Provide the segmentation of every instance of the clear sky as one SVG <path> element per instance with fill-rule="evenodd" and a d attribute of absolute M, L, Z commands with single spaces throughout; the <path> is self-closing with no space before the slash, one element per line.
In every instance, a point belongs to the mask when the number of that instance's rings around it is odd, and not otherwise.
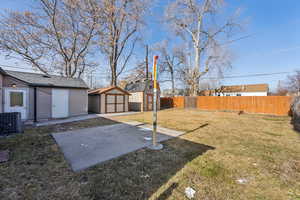
<path fill-rule="evenodd" d="M 230 10 L 238 8 L 242 8 L 242 19 L 247 19 L 248 23 L 245 27 L 245 31 L 239 35 L 251 35 L 251 37 L 239 41 L 229 46 L 235 55 L 232 69 L 226 72 L 225 76 L 240 75 L 263 73 L 288 72 L 292 72 L 300 68 L 300 0 L 295 0 L 227 0 L 227 5 Z M 163 15 L 163 11 L 164 7 L 169 0 L 157 0 L 152 13 L 154 15 L 146 19 L 152 19 L 148 23 L 147 31 L 145 32 L 146 42 L 151 45 L 167 38 L 169 33 L 166 28 L 160 25 L 159 15 Z M 267 83 L 270 84 L 271 88 L 276 88 L 278 80 L 284 80 L 287 74 L 268 76 L 259 77 L 235 78 L 225 79 L 222 83 L 227 85 L 234 84 Z M 34 0 L 7 0 L 1 2 L 0 9 L 26 9 Z M 16 65 L 13 60 L 8 61 L 1 59 L 2 63 Z"/>

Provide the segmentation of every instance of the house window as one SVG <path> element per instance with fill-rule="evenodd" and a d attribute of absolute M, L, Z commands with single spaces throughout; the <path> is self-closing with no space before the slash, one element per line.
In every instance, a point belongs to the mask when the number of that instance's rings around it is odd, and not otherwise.
<path fill-rule="evenodd" d="M 241 96 L 241 94 L 237 94 L 236 96 Z"/>
<path fill-rule="evenodd" d="M 23 107 L 23 92 L 10 92 L 10 106 L 13 107 L 18 106 Z"/>

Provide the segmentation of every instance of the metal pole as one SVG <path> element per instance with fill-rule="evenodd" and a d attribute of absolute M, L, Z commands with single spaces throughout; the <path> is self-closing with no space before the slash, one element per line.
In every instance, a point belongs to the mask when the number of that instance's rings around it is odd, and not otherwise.
<path fill-rule="evenodd" d="M 156 107 L 157 101 L 157 77 L 156 68 L 158 56 L 154 56 L 153 69 L 153 101 L 153 129 L 152 144 L 153 146 L 157 146 L 157 114 L 157 105 Z"/>
<path fill-rule="evenodd" d="M 153 126 L 152 141 L 152 145 L 151 149 L 158 150 L 162 149 L 163 148 L 162 144 L 158 144 L 157 141 L 157 64 L 158 56 L 154 56 L 153 65 Z"/>

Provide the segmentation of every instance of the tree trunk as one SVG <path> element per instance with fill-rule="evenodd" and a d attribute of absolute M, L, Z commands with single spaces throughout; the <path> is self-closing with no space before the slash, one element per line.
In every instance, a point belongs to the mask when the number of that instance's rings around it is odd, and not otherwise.
<path fill-rule="evenodd" d="M 72 71 L 72 67 L 70 63 L 68 65 L 68 77 L 71 77 Z"/>
<path fill-rule="evenodd" d="M 196 80 L 192 80 L 193 83 L 191 84 L 190 93 L 191 96 L 198 96 L 198 84 Z"/>
<path fill-rule="evenodd" d="M 174 97 L 175 95 L 175 86 L 174 73 L 175 72 L 171 71 L 171 83 L 172 91 L 171 96 Z"/>
<path fill-rule="evenodd" d="M 200 65 L 199 67 L 200 58 L 199 55 L 200 57 L 200 49 L 198 45 L 196 45 L 194 46 L 195 50 L 195 53 L 194 68 L 192 72 L 192 78 L 191 83 L 192 81 L 191 88 L 191 94 L 189 95 L 193 96 L 197 96 L 198 95 L 199 81 L 199 77 L 198 77 Z"/>
<path fill-rule="evenodd" d="M 111 86 L 117 86 L 117 82 L 116 67 L 118 67 L 114 64 L 112 64 L 111 69 Z"/>

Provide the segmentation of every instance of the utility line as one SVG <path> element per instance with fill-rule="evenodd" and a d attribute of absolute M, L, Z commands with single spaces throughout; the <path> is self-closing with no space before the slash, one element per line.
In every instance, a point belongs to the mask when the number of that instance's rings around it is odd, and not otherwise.
<path fill-rule="evenodd" d="M 253 77 L 268 76 L 281 74 L 285 74 L 294 73 L 292 72 L 277 72 L 275 73 L 270 73 L 254 74 L 240 75 L 232 76 L 216 77 L 205 77 L 201 79 L 223 79 L 238 78 Z"/>
<path fill-rule="evenodd" d="M 237 78 L 254 77 L 267 76 L 283 74 L 288 74 L 293 73 L 295 72 L 277 72 L 273 73 L 267 73 L 253 74 L 237 75 L 233 76 L 215 77 L 204 77 L 201 79 L 226 79 Z M 91 74 L 97 77 L 102 78 L 106 78 L 107 76 L 100 72 L 92 73 L 86 72 L 87 74 Z M 7 65 L 1 64 L 0 65 L 1 66 L 10 68 L 21 69 L 31 70 L 30 68 L 20 67 Z M 165 77 L 160 77 L 163 78 Z"/>

